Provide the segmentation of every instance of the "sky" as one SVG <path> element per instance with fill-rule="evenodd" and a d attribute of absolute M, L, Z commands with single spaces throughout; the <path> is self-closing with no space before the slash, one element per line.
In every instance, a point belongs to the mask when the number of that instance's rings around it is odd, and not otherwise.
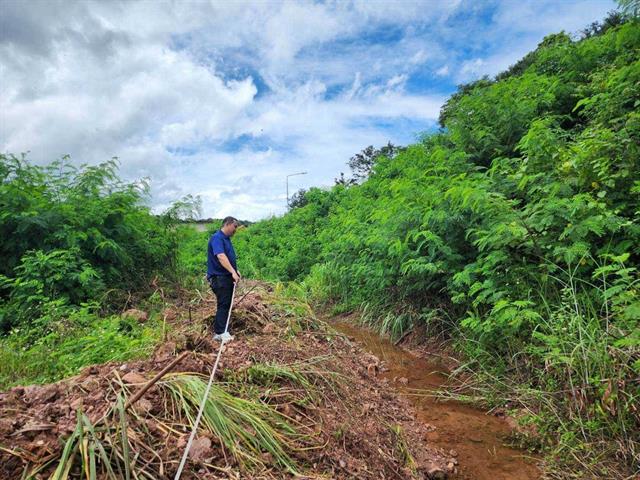
<path fill-rule="evenodd" d="M 616 8 L 614 0 L 570 0 L 282 1 L 178 1 L 0 0 L 0 153 L 26 153 L 32 163 L 45 164 L 69 154 L 73 164 L 96 164 L 118 156 L 121 176 L 129 182 L 147 177 L 151 187 L 150 206 L 159 213 L 187 194 L 201 196 L 203 218 L 231 216 L 253 221 L 286 211 L 286 175 L 303 171 L 308 174 L 289 177 L 290 193 L 313 186 L 331 186 L 342 171 L 349 175 L 348 158 L 370 145 L 409 145 L 422 134 L 436 130 L 439 108 L 459 84 L 500 73 L 538 45 L 545 35 L 562 31 L 576 33 Z"/>

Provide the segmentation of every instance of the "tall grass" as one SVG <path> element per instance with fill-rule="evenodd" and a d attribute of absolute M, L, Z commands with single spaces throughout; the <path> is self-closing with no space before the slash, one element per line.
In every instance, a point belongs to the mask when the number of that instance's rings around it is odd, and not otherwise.
<path fill-rule="evenodd" d="M 287 323 L 287 332 L 292 335 L 305 330 L 314 330 L 319 328 L 319 323 L 314 312 L 309 303 L 309 294 L 305 286 L 295 282 L 278 282 L 273 284 L 273 291 L 268 300 L 269 304 L 275 306 L 278 313 Z"/>
<path fill-rule="evenodd" d="M 366 302 L 361 305 L 361 320 L 363 324 L 377 331 L 383 335 L 387 335 L 392 339 L 399 339 L 404 333 L 413 328 L 417 316 L 410 310 L 398 312 L 394 309 L 382 307 L 371 303 Z"/>
<path fill-rule="evenodd" d="M 258 385 L 266 388 L 269 392 L 277 392 L 278 397 L 288 393 L 283 383 L 287 383 L 298 390 L 294 395 L 288 395 L 294 403 L 302 405 L 309 403 L 319 403 L 321 399 L 326 398 L 326 392 L 332 392 L 339 397 L 339 386 L 344 377 L 340 374 L 327 369 L 324 364 L 331 359 L 327 356 L 319 356 L 288 364 L 266 363 L 255 363 L 243 372 L 240 380 L 245 384 Z"/>
<path fill-rule="evenodd" d="M 109 480 L 118 480 L 136 478 L 154 478 L 142 468 L 135 469 L 135 461 L 132 457 L 127 430 L 127 423 L 123 398 L 119 396 L 115 407 L 111 412 L 115 417 L 117 413 L 118 420 L 109 425 L 94 425 L 82 411 L 77 411 L 77 421 L 75 429 L 65 442 L 55 470 L 50 480 L 66 480 L 71 477 L 76 478 L 83 477 L 89 480 L 95 480 L 99 478 Z M 27 474 L 27 478 L 31 478 L 31 474 Z M 39 465 L 36 470 L 42 469 Z"/>
<path fill-rule="evenodd" d="M 52 382 L 77 373 L 85 366 L 113 361 L 125 361 L 144 357 L 150 353 L 162 336 L 162 327 L 157 318 L 153 318 L 143 325 L 133 320 L 112 316 L 104 318 L 81 310 L 74 313 L 72 318 L 52 322 L 47 328 L 48 333 L 34 340 L 28 332 L 16 329 L 8 336 L 0 339 L 0 389 L 5 389 L 15 385 Z"/>
<path fill-rule="evenodd" d="M 262 403 L 233 396 L 217 385 L 213 385 L 205 406 L 200 427 L 203 431 L 210 433 L 215 436 L 238 463 L 252 469 L 265 467 L 264 453 L 270 454 L 276 464 L 293 474 L 298 473 L 298 466 L 288 452 L 295 448 L 295 443 L 301 438 L 289 419 L 272 407 Z M 177 411 L 181 411 L 190 428 L 195 418 L 199 404 L 204 396 L 207 384 L 203 377 L 198 375 L 180 373 L 171 375 L 159 385 L 170 393 Z"/>
<path fill-rule="evenodd" d="M 640 351 L 637 328 L 629 330 L 628 326 L 634 324 L 629 317 L 637 307 L 637 301 L 633 293 L 639 281 L 632 274 L 634 269 L 619 265 L 613 268 L 600 267 L 588 285 L 574 275 L 575 270 L 568 268 L 553 279 L 559 300 L 545 305 L 545 310 L 532 333 L 531 341 L 525 349 L 512 356 L 497 359 L 494 352 L 484 349 L 481 343 L 463 337 L 459 343 L 470 360 L 458 371 L 466 380 L 461 386 L 462 398 L 484 399 L 491 404 L 508 404 L 520 410 L 520 422 L 534 426 L 522 430 L 537 434 L 527 439 L 548 451 L 547 460 L 552 464 L 556 461 L 573 464 L 577 469 L 595 477 L 604 474 L 621 475 L 614 466 L 605 463 L 615 461 L 625 463 L 631 470 L 640 468 Z M 553 478 L 567 478 L 561 469 L 551 465 L 549 469 Z"/>

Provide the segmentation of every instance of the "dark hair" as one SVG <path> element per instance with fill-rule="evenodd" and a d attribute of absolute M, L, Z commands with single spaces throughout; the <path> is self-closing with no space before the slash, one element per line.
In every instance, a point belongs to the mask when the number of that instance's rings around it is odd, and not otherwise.
<path fill-rule="evenodd" d="M 234 223 L 238 226 L 239 222 L 236 218 L 231 216 L 228 216 L 224 218 L 222 224 L 223 227 L 229 224 Z"/>

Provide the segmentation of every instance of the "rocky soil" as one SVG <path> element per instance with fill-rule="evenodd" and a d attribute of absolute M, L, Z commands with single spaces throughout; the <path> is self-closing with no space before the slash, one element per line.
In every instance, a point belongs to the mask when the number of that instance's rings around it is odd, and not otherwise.
<path fill-rule="evenodd" d="M 378 359 L 313 317 L 312 311 L 300 315 L 300 308 L 280 302 L 276 306 L 267 287 L 260 287 L 248 294 L 236 308 L 232 317 L 232 326 L 236 339 L 224 347 L 216 382 L 235 396 L 253 396 L 287 417 L 302 435 L 299 444 L 289 452 L 303 478 L 373 479 L 388 478 L 445 478 L 457 468 L 458 461 L 451 452 L 428 443 L 428 426 L 416 420 L 413 407 L 398 395 L 378 373 L 384 367 Z M 119 394 L 123 393 L 129 398 L 159 371 L 184 351 L 190 351 L 186 358 L 144 395 L 127 413 L 130 462 L 140 478 L 173 478 L 185 446 L 189 431 L 185 418 L 173 409 L 162 383 L 172 375 L 191 372 L 208 376 L 219 347 L 205 331 L 215 309 L 214 301 L 206 296 L 192 312 L 178 306 L 166 311 L 165 317 L 172 326 L 168 339 L 156 349 L 153 358 L 124 364 L 112 363 L 88 367 L 79 375 L 54 384 L 16 387 L 0 394 L 0 478 L 14 479 L 30 473 L 35 478 L 49 478 L 60 462 L 65 439 L 76 429 L 78 411 L 82 411 L 93 425 L 102 425 L 105 444 L 109 444 L 115 420 L 113 409 Z M 204 430 L 198 435 L 182 478 L 292 478 L 265 452 L 259 465 L 248 466 L 227 451 L 220 441 Z M 252 380 L 245 374 L 255 364 L 282 365 L 312 365 L 321 375 L 313 387 L 318 393 L 310 399 L 309 393 L 285 380 L 273 385 L 249 384 Z M 79 461 L 69 470 L 69 478 L 86 478 Z"/>

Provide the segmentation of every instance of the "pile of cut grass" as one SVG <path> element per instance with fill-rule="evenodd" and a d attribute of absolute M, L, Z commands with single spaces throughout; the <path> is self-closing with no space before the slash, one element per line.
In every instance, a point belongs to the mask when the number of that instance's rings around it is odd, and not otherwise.
<path fill-rule="evenodd" d="M 211 389 L 203 413 L 200 429 L 215 436 L 238 463 L 249 469 L 265 468 L 264 453 L 270 454 L 274 462 L 293 474 L 298 473 L 298 467 L 288 452 L 295 450 L 297 441 L 302 437 L 293 425 L 293 421 L 267 404 L 233 396 L 215 383 Z M 169 376 L 160 386 L 170 393 L 176 411 L 181 413 L 180 421 L 192 428 L 201 401 L 205 394 L 207 383 L 202 375 L 178 373 Z"/>

